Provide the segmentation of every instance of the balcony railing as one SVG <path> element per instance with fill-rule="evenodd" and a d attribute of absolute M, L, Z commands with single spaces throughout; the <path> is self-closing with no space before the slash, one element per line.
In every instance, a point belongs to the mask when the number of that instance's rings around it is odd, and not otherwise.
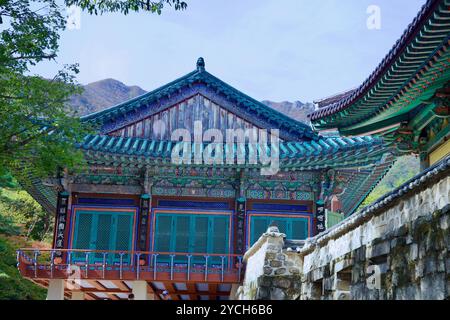
<path fill-rule="evenodd" d="M 160 252 L 84 250 L 79 249 L 19 249 L 17 253 L 17 266 L 23 276 L 32 279 L 90 279 L 123 280 L 178 281 L 192 282 L 240 283 L 243 270 L 243 255 L 229 254 L 190 253 Z"/>

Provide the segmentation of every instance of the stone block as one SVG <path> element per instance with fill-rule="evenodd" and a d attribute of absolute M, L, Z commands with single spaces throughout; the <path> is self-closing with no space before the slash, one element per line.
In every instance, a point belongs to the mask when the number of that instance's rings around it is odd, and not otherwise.
<path fill-rule="evenodd" d="M 446 279 L 446 273 L 436 273 L 434 274 L 425 276 L 421 279 L 420 283 L 421 299 L 426 300 L 442 300 L 446 298 L 445 293 L 446 288 L 447 284 Z"/>
<path fill-rule="evenodd" d="M 408 229 L 407 225 L 403 225 L 401 226 L 393 232 L 394 237 L 405 237 L 408 233 Z"/>
<path fill-rule="evenodd" d="M 418 260 L 415 266 L 415 278 L 422 278 L 424 275 L 425 265 L 423 260 Z"/>
<path fill-rule="evenodd" d="M 294 266 L 294 262 L 287 260 L 285 262 L 285 266 L 290 267 Z"/>
<path fill-rule="evenodd" d="M 273 270 L 271 267 L 264 267 L 263 270 L 264 274 L 267 275 L 271 275 Z"/>
<path fill-rule="evenodd" d="M 323 278 L 323 289 L 326 291 L 331 291 L 333 290 L 334 282 L 335 278 L 333 277 Z"/>
<path fill-rule="evenodd" d="M 271 260 L 269 264 L 270 266 L 274 268 L 278 268 L 282 267 L 283 264 L 282 261 L 275 260 Z"/>
<path fill-rule="evenodd" d="M 427 249 L 426 247 L 423 243 L 419 244 L 419 248 L 418 255 L 420 259 L 424 258 L 427 254 Z"/>
<path fill-rule="evenodd" d="M 270 289 L 264 287 L 260 287 L 257 289 L 256 300 L 269 300 L 270 298 Z"/>
<path fill-rule="evenodd" d="M 449 215 L 445 215 L 440 218 L 440 228 L 444 230 L 448 230 L 449 229 L 450 219 Z"/>
<path fill-rule="evenodd" d="M 391 240 L 391 248 L 394 249 L 400 249 L 405 247 L 406 245 L 406 238 L 404 237 L 398 237 Z"/>
<path fill-rule="evenodd" d="M 274 272 L 275 275 L 282 275 L 286 274 L 286 270 L 287 272 L 286 268 L 278 268 L 280 269 L 276 269 Z"/>
<path fill-rule="evenodd" d="M 356 262 L 360 262 L 365 261 L 366 257 L 366 246 L 361 246 L 361 247 L 353 251 L 354 255 L 354 258 Z"/>
<path fill-rule="evenodd" d="M 277 254 L 276 257 L 277 260 L 284 261 L 286 260 L 286 256 L 283 254 Z"/>
<path fill-rule="evenodd" d="M 406 237 L 406 244 L 409 245 L 413 243 L 414 241 L 414 237 L 413 239 L 412 235 L 408 234 Z"/>
<path fill-rule="evenodd" d="M 366 290 L 365 284 L 361 283 L 350 286 L 352 287 L 351 288 L 351 295 L 352 299 L 357 300 L 365 300 L 366 294 L 367 288 Z"/>
<path fill-rule="evenodd" d="M 336 290 L 333 294 L 333 299 L 336 300 L 350 300 L 351 298 L 351 296 L 350 291 L 344 291 Z"/>
<path fill-rule="evenodd" d="M 446 270 L 446 263 L 447 250 L 445 250 L 438 254 L 437 261 L 437 272 L 445 272 Z"/>
<path fill-rule="evenodd" d="M 300 272 L 299 268 L 294 267 L 290 267 L 289 270 L 290 273 L 294 275 L 296 275 L 300 273 Z"/>
<path fill-rule="evenodd" d="M 282 246 L 272 245 L 268 245 L 266 250 L 267 250 L 268 253 L 280 253 L 282 250 Z"/>
<path fill-rule="evenodd" d="M 350 282 L 348 281 L 343 280 L 339 279 L 335 279 L 333 289 L 336 290 L 345 291 L 349 291 L 350 289 Z"/>
<path fill-rule="evenodd" d="M 352 259 L 346 259 L 339 261 L 335 264 L 334 268 L 334 272 L 339 272 L 352 266 L 353 264 L 353 263 Z"/>
<path fill-rule="evenodd" d="M 289 279 L 283 278 L 275 278 L 273 281 L 273 285 L 276 287 L 286 289 L 290 287 L 291 285 L 291 281 Z"/>
<path fill-rule="evenodd" d="M 394 292 L 394 298 L 397 300 L 415 300 L 420 299 L 420 287 L 415 284 L 411 284 L 406 286 L 396 288 Z"/>
<path fill-rule="evenodd" d="M 322 268 L 318 268 L 314 270 L 313 269 L 310 273 L 312 283 L 313 282 L 315 282 L 319 280 L 323 279 L 324 275 L 324 269 Z"/>
<path fill-rule="evenodd" d="M 364 281 L 364 277 L 365 275 L 364 270 L 364 266 L 361 264 L 356 264 L 352 269 L 352 273 L 351 280 L 352 284 L 355 284 L 361 281 Z"/>
<path fill-rule="evenodd" d="M 272 277 L 264 276 L 262 276 L 258 278 L 257 282 L 259 287 L 270 287 L 272 284 Z"/>
<path fill-rule="evenodd" d="M 390 251 L 390 243 L 389 241 L 385 241 L 371 247 L 368 258 L 372 258 L 387 255 Z"/>
<path fill-rule="evenodd" d="M 434 256 L 430 256 L 426 258 L 424 262 L 425 265 L 424 272 L 425 275 L 430 274 L 437 272 L 437 262 L 435 257 Z"/>
<path fill-rule="evenodd" d="M 286 295 L 285 291 L 279 288 L 272 288 L 270 292 L 270 300 L 284 300 L 286 299 Z"/>
<path fill-rule="evenodd" d="M 418 258 L 418 245 L 415 243 L 414 243 L 410 245 L 409 250 L 409 260 L 412 261 L 416 261 Z"/>
<path fill-rule="evenodd" d="M 277 254 L 273 252 L 266 252 L 266 260 L 271 260 L 275 259 Z"/>

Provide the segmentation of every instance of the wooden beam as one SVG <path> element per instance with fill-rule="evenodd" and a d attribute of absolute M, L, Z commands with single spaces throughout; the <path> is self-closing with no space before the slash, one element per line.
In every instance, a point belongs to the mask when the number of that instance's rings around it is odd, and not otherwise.
<path fill-rule="evenodd" d="M 218 285 L 216 284 L 208 284 L 209 294 L 209 300 L 212 300 L 211 296 L 212 297 L 217 297 L 217 291 Z"/>
<path fill-rule="evenodd" d="M 197 300 L 198 298 L 197 292 L 195 284 L 191 283 L 188 283 L 186 284 L 187 288 L 187 292 L 190 292 L 185 294 L 188 294 L 190 296 L 190 300 Z M 185 293 L 181 293 L 179 294 L 183 294 Z"/>
<path fill-rule="evenodd" d="M 118 280 L 111 280 L 112 283 L 118 288 L 123 291 L 131 291 L 131 288 L 128 287 L 124 281 Z"/>
<path fill-rule="evenodd" d="M 109 299 L 114 300 L 119 300 L 121 299 L 114 294 L 107 294 L 109 298 Z"/>
<path fill-rule="evenodd" d="M 94 286 L 99 292 L 104 292 L 102 291 L 110 290 L 108 289 L 96 280 L 87 280 L 89 284 Z"/>
<path fill-rule="evenodd" d="M 84 297 L 84 300 L 97 300 L 98 298 L 93 295 L 89 293 L 86 293 Z"/>
<path fill-rule="evenodd" d="M 79 288 L 81 289 L 71 290 L 71 292 L 78 292 L 95 293 L 95 292 L 102 293 L 130 293 L 130 290 L 126 290 L 124 291 L 116 288 L 112 289 L 104 288 L 106 289 L 100 290 L 96 288 Z"/>
<path fill-rule="evenodd" d="M 137 186 L 124 186 L 126 185 L 118 186 L 114 185 L 92 184 L 71 184 L 70 186 L 72 192 L 89 193 L 112 193 L 116 194 L 118 193 L 125 194 L 138 195 L 142 194 L 142 188 Z"/>
<path fill-rule="evenodd" d="M 180 300 L 178 296 L 177 290 L 174 287 L 173 283 L 164 283 L 164 285 L 166 289 L 169 293 L 170 296 L 172 300 Z"/>
<path fill-rule="evenodd" d="M 86 293 L 85 296 L 85 300 L 98 300 L 99 298 L 93 294 L 91 293 Z"/>
<path fill-rule="evenodd" d="M 152 293 L 154 296 L 156 301 L 157 300 L 161 300 L 161 297 L 157 294 L 155 289 L 152 284 L 148 282 L 147 285 L 148 283 L 148 293 Z"/>
<path fill-rule="evenodd" d="M 208 295 L 216 297 L 217 296 L 229 296 L 230 292 L 220 292 L 212 293 L 208 291 L 200 291 L 182 290 L 178 290 L 180 291 L 175 291 L 176 294 L 181 295 L 196 295 L 194 296 L 201 295 Z M 162 294 L 162 293 L 164 290 L 159 289 L 155 291 L 158 294 Z"/>

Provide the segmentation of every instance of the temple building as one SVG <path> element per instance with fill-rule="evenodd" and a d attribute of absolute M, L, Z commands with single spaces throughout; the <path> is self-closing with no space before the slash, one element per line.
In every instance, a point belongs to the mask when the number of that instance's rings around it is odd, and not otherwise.
<path fill-rule="evenodd" d="M 239 283 L 243 270 L 242 255 L 273 222 L 291 238 L 305 239 L 325 230 L 326 226 L 341 220 L 335 215 L 326 221 L 332 205 L 348 215 L 354 212 L 392 164 L 393 158 L 381 139 L 368 136 L 343 137 L 339 136 L 322 136 L 313 131 L 309 125 L 291 119 L 235 89 L 206 71 L 204 59 L 199 58 L 194 71 L 162 87 L 126 102 L 87 116 L 82 119 L 96 125 L 98 133 L 87 137 L 78 146 L 84 153 L 89 169 L 77 174 L 66 172 L 58 177 L 45 180 L 33 178 L 28 190 L 43 207 L 57 215 L 53 250 L 46 256 L 36 251 L 19 251 L 19 266 L 23 275 L 49 288 L 49 298 L 61 298 L 61 289 L 69 296 L 91 299 L 125 299 L 133 291 L 138 298 L 148 295 L 156 299 L 205 299 L 228 298 L 232 285 Z M 81 276 L 77 289 L 68 289 L 64 279 L 69 278 L 74 268 Z M 223 148 L 217 148 L 222 140 Z"/>
<path fill-rule="evenodd" d="M 246 271 L 243 282 L 234 295 L 236 299 L 345 300 L 448 300 L 450 296 L 449 286 L 450 270 L 448 266 L 450 243 L 440 239 L 449 239 L 450 187 L 450 127 L 449 123 L 450 93 L 450 0 L 428 0 L 397 42 L 370 76 L 356 89 L 316 101 L 317 108 L 310 116 L 312 127 L 322 135 L 338 132 L 343 136 L 354 137 L 362 134 L 383 139 L 387 150 L 392 150 L 394 158 L 407 154 L 414 154 L 421 158 L 421 172 L 346 219 L 319 234 L 304 241 L 299 238 L 293 238 L 275 226 L 270 226 L 245 254 Z M 335 208 L 341 207 L 335 198 L 334 194 L 330 205 Z M 342 208 L 346 210 L 344 200 Z"/>
<path fill-rule="evenodd" d="M 31 177 L 26 189 L 45 209 L 56 214 L 54 242 L 51 250 L 24 249 L 18 250 L 18 267 L 23 276 L 48 288 L 48 299 L 127 299 L 132 292 L 136 299 L 169 299 L 173 300 L 226 299 L 234 294 L 244 277 L 245 268 L 244 253 L 256 243 L 269 226 L 276 226 L 280 233 L 298 242 L 316 236 L 357 211 L 363 201 L 387 172 L 398 155 L 413 153 L 420 155 L 423 167 L 434 166 L 449 153 L 449 35 L 450 25 L 449 0 L 429 0 L 387 56 L 362 85 L 356 89 L 317 102 L 317 110 L 310 115 L 312 126 L 297 121 L 244 94 L 206 71 L 204 58 L 198 58 L 195 70 L 176 80 L 134 99 L 84 117 L 83 121 L 95 124 L 98 132 L 85 138 L 77 146 L 84 154 L 88 167 L 81 172 L 64 171 L 46 179 Z"/>
<path fill-rule="evenodd" d="M 429 0 L 390 51 L 374 71 L 358 88 L 316 102 L 319 108 L 309 116 L 313 126 L 317 131 L 338 130 L 344 137 L 363 134 L 381 137 L 389 145 L 394 147 L 398 154 L 416 154 L 420 156 L 421 164 L 424 169 L 434 164 L 450 153 L 449 99 L 450 95 L 450 64 L 449 35 L 450 31 L 449 2 L 440 0 Z"/>

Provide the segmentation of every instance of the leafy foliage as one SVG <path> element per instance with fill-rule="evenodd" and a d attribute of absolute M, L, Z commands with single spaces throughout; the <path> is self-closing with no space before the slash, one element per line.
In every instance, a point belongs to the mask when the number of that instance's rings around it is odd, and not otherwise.
<path fill-rule="evenodd" d="M 48 175 L 54 173 L 61 167 L 74 167 L 82 163 L 82 153 L 75 149 L 75 143 L 88 133 L 88 128 L 77 118 L 66 113 L 65 104 L 72 95 L 81 91 L 75 82 L 75 76 L 78 72 L 78 65 L 67 65 L 51 79 L 47 79 L 29 74 L 30 68 L 42 61 L 56 58 L 58 48 L 59 32 L 65 28 L 65 20 L 55 0 L 0 0 L 0 15 L 6 28 L 0 33 L 0 176 L 10 172 L 24 182 L 32 170 L 35 175 Z"/>
<path fill-rule="evenodd" d="M 420 172 L 420 168 L 419 161 L 415 156 L 403 156 L 397 160 L 393 166 L 386 175 L 380 182 L 377 186 L 369 195 L 362 204 L 361 207 L 364 207 L 369 205 L 387 193 L 398 187 L 416 175 Z"/>
<path fill-rule="evenodd" d="M 25 235 L 30 231 L 25 227 L 32 225 L 37 219 L 29 215 L 33 212 L 38 213 L 44 211 L 40 207 L 29 195 L 22 191 L 18 190 L 14 190 L 0 189 L 1 192 L 0 197 L 0 300 L 33 299 L 45 299 L 45 289 L 38 286 L 21 276 L 16 267 L 16 250 L 22 247 L 30 247 L 36 244 L 30 242 Z M 41 228 L 35 226 L 32 231 L 29 237 L 38 240 L 47 238 L 51 232 L 51 226 L 46 235 L 37 231 Z M 39 246 L 45 246 L 45 244 L 39 244 Z"/>
<path fill-rule="evenodd" d="M 23 191 L 9 191 L 7 195 L 4 189 L 0 197 L 0 214 L 3 219 L 7 219 L 22 229 L 21 235 L 29 239 L 41 241 L 51 238 L 52 234 L 53 221 L 54 219 L 52 214 L 50 214 L 39 205 L 33 198 Z"/>
<path fill-rule="evenodd" d="M 119 12 L 126 15 L 131 11 L 137 12 L 140 11 L 148 11 L 160 14 L 165 5 L 173 6 L 175 10 L 185 10 L 187 7 L 187 3 L 180 0 L 163 0 L 159 1 L 141 0 L 106 0 L 102 1 L 90 0 L 65 0 L 65 2 L 68 6 L 75 5 L 80 7 L 91 14 L 102 14 L 106 12 Z"/>
<path fill-rule="evenodd" d="M 27 247 L 29 243 L 23 242 L 20 238 L 16 238 L 0 236 L 0 300 L 44 300 L 46 295 L 46 290 L 40 287 L 28 280 L 23 278 L 20 274 L 16 266 L 16 250 L 20 247 Z"/>

